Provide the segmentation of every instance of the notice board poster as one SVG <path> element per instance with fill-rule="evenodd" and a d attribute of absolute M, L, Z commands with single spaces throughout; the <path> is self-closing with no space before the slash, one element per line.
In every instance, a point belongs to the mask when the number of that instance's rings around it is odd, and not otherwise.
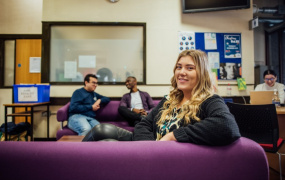
<path fill-rule="evenodd" d="M 241 33 L 218 33 L 210 32 L 212 33 L 206 32 L 195 32 L 195 49 L 205 51 L 208 56 L 209 61 L 212 71 L 215 72 L 219 80 L 235 80 L 242 77 L 242 58 Z"/>
<path fill-rule="evenodd" d="M 241 58 L 241 54 L 240 41 L 240 35 L 224 35 L 224 40 L 225 54 L 225 58 Z"/>
<path fill-rule="evenodd" d="M 180 31 L 178 32 L 179 46 L 179 53 L 185 50 L 193 49 L 197 49 L 195 47 L 195 32 L 187 32 Z"/>

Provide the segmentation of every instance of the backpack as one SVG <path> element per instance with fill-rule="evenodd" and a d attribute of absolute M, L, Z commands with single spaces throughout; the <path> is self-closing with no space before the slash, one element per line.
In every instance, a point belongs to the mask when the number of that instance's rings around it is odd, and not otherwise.
<path fill-rule="evenodd" d="M 30 129 L 31 125 L 27 122 L 23 122 L 16 124 L 13 122 L 8 122 L 7 125 L 7 137 L 9 141 L 27 141 L 27 136 L 30 135 Z M 0 131 L 2 132 L 2 136 L 0 135 L 1 138 L 0 141 L 4 141 L 5 139 L 5 123 L 3 123 L 0 127 Z"/>

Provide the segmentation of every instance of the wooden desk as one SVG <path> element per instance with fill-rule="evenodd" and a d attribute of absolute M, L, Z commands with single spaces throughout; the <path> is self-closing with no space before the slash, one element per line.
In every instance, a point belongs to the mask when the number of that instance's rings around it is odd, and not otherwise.
<path fill-rule="evenodd" d="M 277 115 L 278 119 L 279 131 L 279 137 L 285 139 L 285 107 L 278 107 L 280 108 L 276 108 Z"/>
<path fill-rule="evenodd" d="M 81 142 L 82 140 L 85 136 L 70 135 L 65 135 L 63 136 L 57 141 L 62 142 Z"/>
<path fill-rule="evenodd" d="M 279 137 L 285 139 L 285 107 L 278 107 L 280 108 L 276 108 L 277 115 L 278 119 L 279 133 Z M 272 153 L 266 152 L 267 157 L 270 168 L 274 169 L 275 171 L 279 172 L 279 161 L 278 156 L 276 153 Z M 281 159 L 282 174 L 285 175 L 285 159 L 283 155 Z M 285 145 L 283 142 L 283 144 L 279 150 L 278 152 L 280 153 L 284 153 L 285 155 Z"/>
<path fill-rule="evenodd" d="M 31 117 L 31 139 L 33 142 L 33 116 L 35 112 L 46 112 L 42 110 L 34 110 L 34 107 L 42 106 L 46 106 L 47 108 L 47 137 L 49 140 L 49 108 L 50 102 L 44 102 L 42 103 L 19 103 L 7 104 L 3 104 L 4 107 L 5 105 L 5 132 L 7 132 L 7 120 L 8 116 L 14 117 L 19 116 L 17 117 L 22 116 L 26 117 L 26 123 L 27 121 L 27 117 Z M 8 108 L 12 108 L 12 112 L 14 112 L 14 108 L 16 108 L 17 107 L 25 107 L 25 111 L 23 112 L 11 113 L 13 114 L 7 114 L 8 110 Z M 7 133 L 5 133 L 5 141 L 7 141 Z M 32 109 L 30 110 L 32 111 L 28 111 L 28 108 Z"/>
<path fill-rule="evenodd" d="M 278 114 L 285 114 L 285 107 L 278 107 L 280 108 L 276 108 L 277 115 Z"/>

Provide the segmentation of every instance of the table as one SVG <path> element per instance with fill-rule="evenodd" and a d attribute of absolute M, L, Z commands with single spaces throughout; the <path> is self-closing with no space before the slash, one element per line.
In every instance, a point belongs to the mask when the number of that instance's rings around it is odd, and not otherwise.
<path fill-rule="evenodd" d="M 276 108 L 277 115 L 278 119 L 279 131 L 279 137 L 285 139 L 285 107 L 278 107 L 280 108 Z"/>
<path fill-rule="evenodd" d="M 18 117 L 22 116 L 26 117 L 26 123 L 27 121 L 27 117 L 31 117 L 31 141 L 33 141 L 33 118 L 34 120 L 33 116 L 35 112 L 46 112 L 42 110 L 34 110 L 34 107 L 42 106 L 46 106 L 47 108 L 46 113 L 47 111 L 47 137 L 49 140 L 49 108 L 50 102 L 45 102 L 41 103 L 17 103 L 7 104 L 3 104 L 4 107 L 5 105 L 5 132 L 7 132 L 7 120 L 8 116 L 12 116 L 14 121 L 14 117 L 19 116 Z M 13 113 L 16 107 L 25 107 L 25 111 L 21 112 L 14 113 L 10 114 L 7 114 L 8 110 L 8 108 L 12 108 L 12 111 Z M 7 141 L 7 133 L 5 133 L 5 141 Z M 28 111 L 28 109 L 29 108 L 32 110 Z"/>
<path fill-rule="evenodd" d="M 276 108 L 277 115 L 278 114 L 285 114 L 285 107 L 281 106 L 283 107 Z"/>
<path fill-rule="evenodd" d="M 283 139 L 285 139 L 285 107 L 278 107 L 280 108 L 276 108 L 277 115 L 278 119 L 279 133 L 279 137 Z M 270 167 L 279 173 L 279 164 L 278 155 L 274 153 L 270 153 L 266 152 L 267 158 L 268 158 L 268 162 Z M 283 155 L 281 159 L 282 174 L 285 175 L 285 159 Z M 285 145 L 283 142 L 283 144 L 279 150 L 277 151 L 280 153 L 281 153 L 285 154 Z"/>
<path fill-rule="evenodd" d="M 60 142 L 81 142 L 82 140 L 85 136 L 70 135 L 65 135 L 61 137 L 57 142 L 59 141 Z"/>

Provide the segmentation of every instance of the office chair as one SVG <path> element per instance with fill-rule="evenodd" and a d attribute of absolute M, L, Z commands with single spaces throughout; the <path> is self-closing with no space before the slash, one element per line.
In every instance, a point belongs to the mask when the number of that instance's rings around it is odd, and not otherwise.
<path fill-rule="evenodd" d="M 260 144 L 261 146 L 266 152 L 277 153 L 279 158 L 280 180 L 282 180 L 282 178 L 281 155 L 285 155 L 278 152 L 283 142 L 283 138 L 279 138 L 279 132 L 278 121 L 277 117 L 276 108 L 274 104 L 254 105 L 237 104 L 235 103 L 227 102 L 227 107 L 228 105 L 230 111 L 234 116 L 239 128 L 241 136 L 251 139 Z"/>

